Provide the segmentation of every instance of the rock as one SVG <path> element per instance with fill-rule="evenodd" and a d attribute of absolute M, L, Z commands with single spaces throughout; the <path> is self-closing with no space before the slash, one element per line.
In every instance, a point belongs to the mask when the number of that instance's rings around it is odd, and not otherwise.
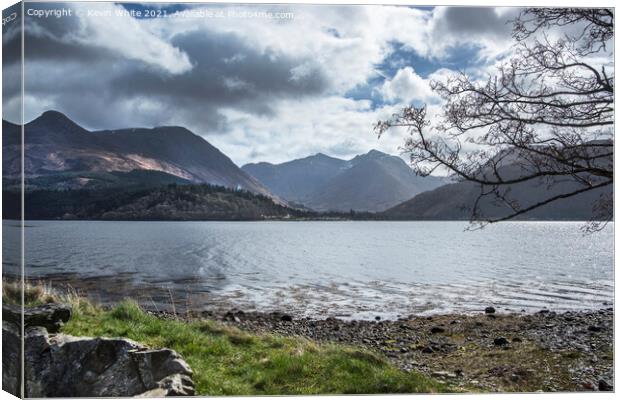
<path fill-rule="evenodd" d="M 287 314 L 283 314 L 280 318 L 281 321 L 287 322 L 291 322 L 293 321 L 293 317 L 292 316 Z"/>
<path fill-rule="evenodd" d="M 162 386 L 158 383 L 171 376 L 182 375 L 189 377 L 192 375 L 191 367 L 172 350 L 164 348 L 165 349 L 154 350 L 150 349 L 136 352 L 132 354 L 132 358 L 137 364 L 139 368 L 143 383 L 148 387 L 155 386 Z M 179 381 L 188 382 L 180 378 L 173 379 Z"/>
<path fill-rule="evenodd" d="M 514 337 L 512 340 L 513 343 L 521 343 L 522 341 L 523 340 L 518 337 Z"/>
<path fill-rule="evenodd" d="M 72 310 L 70 305 L 55 303 L 51 303 L 34 307 L 24 307 L 24 320 L 25 328 L 32 326 L 44 327 L 48 332 L 53 333 L 58 332 L 60 329 L 71 317 Z M 2 319 L 17 325 L 21 324 L 21 317 L 22 309 L 19 305 L 6 304 L 2 304 Z"/>
<path fill-rule="evenodd" d="M 21 335 L 19 326 L 7 321 L 2 321 L 2 390 L 3 390 L 17 397 L 24 397 L 20 395 L 21 377 Z"/>
<path fill-rule="evenodd" d="M 122 338 L 117 339 L 78 337 L 61 334 L 49 336 L 44 327 L 31 327 L 26 331 L 25 346 L 25 385 L 27 397 L 120 397 L 141 395 L 176 396 L 194 394 L 191 369 L 177 353 L 169 349 L 149 349 L 138 343 Z"/>
<path fill-rule="evenodd" d="M 49 334 L 48 328 L 55 332 L 71 317 L 71 308 L 60 304 L 50 304 L 26 309 L 25 318 L 26 323 L 24 342 L 24 397 L 105 397 L 194 395 L 194 385 L 191 379 L 192 371 L 185 361 L 171 349 L 149 349 L 138 343 L 122 338 L 113 339 L 103 338 L 75 337 L 63 334 Z M 15 308 L 3 306 L 3 330 L 2 334 L 3 352 L 3 389 L 19 397 L 21 383 L 20 330 L 15 322 Z"/>
<path fill-rule="evenodd" d="M 600 379 L 598 383 L 598 387 L 599 391 L 613 391 L 613 386 L 606 382 L 605 380 L 601 379 Z"/>
<path fill-rule="evenodd" d="M 158 384 L 160 387 L 154 390 L 158 391 L 157 397 L 166 396 L 191 396 L 195 395 L 194 387 L 194 383 L 187 375 L 181 374 L 173 374 L 175 375 L 168 376 L 161 380 Z"/>
<path fill-rule="evenodd" d="M 436 326 L 434 327 L 432 327 L 430 331 L 432 333 L 430 334 L 444 333 L 445 331 L 446 330 L 442 327 Z"/>
<path fill-rule="evenodd" d="M 593 383 L 589 382 L 583 382 L 582 385 L 583 388 L 587 390 L 593 390 L 595 389 Z"/>
<path fill-rule="evenodd" d="M 432 373 L 431 371 L 431 376 L 441 378 L 449 378 L 453 379 L 457 377 L 457 375 L 456 374 L 445 371 L 433 371 Z"/>
<path fill-rule="evenodd" d="M 504 346 L 508 344 L 509 343 L 507 339 L 503 337 L 499 337 L 494 339 L 494 345 L 499 346 Z"/>
<path fill-rule="evenodd" d="M 422 350 L 421 349 L 422 353 L 429 354 L 434 353 L 434 350 L 432 346 L 426 346 Z"/>
<path fill-rule="evenodd" d="M 496 311 L 494 307 L 490 306 L 488 307 L 486 307 L 484 311 L 485 311 L 486 314 L 494 314 Z"/>

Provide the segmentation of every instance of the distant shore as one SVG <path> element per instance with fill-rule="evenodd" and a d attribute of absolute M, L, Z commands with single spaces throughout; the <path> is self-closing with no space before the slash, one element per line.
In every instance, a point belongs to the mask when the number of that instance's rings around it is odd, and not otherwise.
<path fill-rule="evenodd" d="M 220 321 L 253 333 L 273 333 L 285 336 L 301 336 L 323 343 L 331 342 L 362 347 L 384 354 L 393 364 L 406 371 L 419 371 L 454 387 L 469 391 L 577 391 L 610 390 L 613 383 L 613 308 L 608 307 L 601 310 L 557 312 L 545 310 L 532 314 L 479 313 L 474 315 L 452 314 L 429 316 L 412 316 L 398 320 L 372 321 L 354 320 L 348 321 L 332 318 L 317 320 L 296 317 L 288 314 L 234 311 L 222 312 L 204 312 L 201 317 Z M 168 313 L 152 313 L 162 318 L 178 318 Z"/>
<path fill-rule="evenodd" d="M 290 218 L 282 217 L 251 219 L 227 219 L 223 218 L 207 219 L 111 219 L 75 218 L 26 218 L 23 220 L 27 222 L 48 221 L 69 221 L 92 222 L 314 222 L 318 221 L 333 222 L 350 222 L 354 221 L 367 222 L 460 222 L 467 223 L 472 222 L 468 219 L 425 219 L 421 218 L 413 219 L 400 219 L 377 216 L 363 218 L 359 217 L 352 218 L 348 217 L 292 217 Z M 559 222 L 585 223 L 594 222 L 606 222 L 602 220 L 551 219 L 520 219 L 516 218 L 503 223 L 518 222 L 548 222 L 546 223 Z M 5 218 L 4 221 L 17 222 L 22 220 L 18 218 Z M 607 221 L 613 225 L 614 221 Z"/>

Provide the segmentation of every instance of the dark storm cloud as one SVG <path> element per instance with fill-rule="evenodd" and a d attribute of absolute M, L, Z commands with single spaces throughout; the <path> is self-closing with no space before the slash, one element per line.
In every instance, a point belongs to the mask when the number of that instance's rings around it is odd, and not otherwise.
<path fill-rule="evenodd" d="M 106 55 L 101 53 L 102 48 L 77 46 L 65 42 L 67 34 L 77 31 L 80 27 L 79 19 L 75 17 L 53 18 L 39 18 L 28 16 L 29 10 L 35 9 L 39 11 L 50 10 L 64 7 L 69 8 L 71 7 L 64 3 L 49 4 L 41 3 L 31 3 L 26 8 L 27 16 L 25 20 L 24 45 L 25 59 L 30 60 L 55 58 L 58 59 L 87 59 L 93 57 L 102 57 Z M 21 47 L 21 38 L 19 34 L 20 25 L 13 25 L 15 32 L 3 32 L 3 52 L 10 51 L 20 52 Z M 19 62 L 19 58 L 8 60 L 9 63 Z"/>
<path fill-rule="evenodd" d="M 26 30 L 26 62 L 27 92 L 35 97 L 53 99 L 54 106 L 90 128 L 113 128 L 132 125 L 155 125 L 173 122 L 200 128 L 203 132 L 224 129 L 227 123 L 219 111 L 222 107 L 229 107 L 255 114 L 268 115 L 272 113 L 271 104 L 276 100 L 316 95 L 327 89 L 329 81 L 319 66 L 310 59 L 294 58 L 271 50 L 261 51 L 250 46 L 234 34 L 196 31 L 174 37 L 170 44 L 189 56 L 192 67 L 188 72 L 174 74 L 137 60 L 130 60 L 112 50 L 65 39 L 70 30 L 76 28 L 76 24 L 64 26 L 53 18 L 33 22 Z"/>
<path fill-rule="evenodd" d="M 2 27 L 2 37 L 3 55 L 2 64 L 4 69 L 12 64 L 19 64 L 21 59 L 21 8 L 18 3 L 4 10 L 2 14 L 6 21 Z"/>
<path fill-rule="evenodd" d="M 310 60 L 292 58 L 268 50 L 264 53 L 250 47 L 234 34 L 206 33 L 202 31 L 191 33 L 176 37 L 172 40 L 172 44 L 188 54 L 194 68 L 186 73 L 173 76 L 164 76 L 153 70 L 135 69 L 115 79 L 112 84 L 122 96 L 129 96 L 135 93 L 140 93 L 189 105 L 196 103 L 209 104 L 215 106 L 231 106 L 258 114 L 270 113 L 269 101 L 280 98 L 297 97 L 319 94 L 327 88 L 328 82 L 322 70 Z M 298 67 L 307 65 L 308 72 L 296 80 L 292 71 Z"/>
<path fill-rule="evenodd" d="M 21 109 L 19 100 L 21 96 L 21 66 L 20 62 L 21 56 L 21 35 L 19 34 L 21 30 L 21 8 L 19 3 L 3 10 L 2 17 L 7 20 L 2 27 L 2 40 L 3 48 L 2 71 L 2 79 L 3 83 L 2 87 L 3 107 L 2 118 L 14 122 L 20 122 L 21 118 Z"/>
<path fill-rule="evenodd" d="M 512 23 L 522 9 L 518 8 L 453 7 L 439 7 L 434 9 L 429 31 L 429 41 L 434 45 L 428 53 L 420 54 L 431 59 L 435 57 L 444 61 L 450 61 L 453 65 L 447 67 L 465 69 L 468 63 L 470 68 L 476 69 L 507 53 L 513 42 L 511 35 Z"/>
<path fill-rule="evenodd" d="M 487 34 L 503 36 L 510 32 L 512 25 L 507 22 L 515 17 L 519 10 L 516 8 L 503 15 L 498 15 L 493 7 L 481 7 L 477 8 L 473 7 L 449 7 L 444 10 L 441 27 L 442 30 L 453 32 L 460 35 L 473 34 Z"/>

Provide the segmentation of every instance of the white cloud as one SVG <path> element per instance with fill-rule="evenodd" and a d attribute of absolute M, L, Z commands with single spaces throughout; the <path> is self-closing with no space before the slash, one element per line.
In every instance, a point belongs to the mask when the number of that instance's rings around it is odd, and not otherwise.
<path fill-rule="evenodd" d="M 248 162 L 267 161 L 278 163 L 320 152 L 347 159 L 373 149 L 378 149 L 395 155 L 403 140 L 402 134 L 395 132 L 378 139 L 371 127 L 380 119 L 387 118 L 399 110 L 397 106 L 387 106 L 373 110 L 369 101 L 348 99 L 337 96 L 331 96 L 318 99 L 295 102 L 283 101 L 273 107 L 277 110 L 273 116 L 258 116 L 233 109 L 227 109 L 223 111 L 230 125 L 225 135 L 219 134 L 206 135 L 206 139 L 234 159 L 240 165 Z"/>
<path fill-rule="evenodd" d="M 419 76 L 412 67 L 408 66 L 397 71 L 392 79 L 386 79 L 379 91 L 385 100 L 392 103 L 397 102 L 401 102 L 410 103 L 415 101 L 422 102 L 427 102 L 437 100 L 437 95 L 430 89 L 430 81 Z"/>
<path fill-rule="evenodd" d="M 122 6 L 102 3 L 75 3 L 71 5 L 76 9 L 80 24 L 79 29 L 68 32 L 64 39 L 78 44 L 94 46 L 120 53 L 129 60 L 135 60 L 143 62 L 154 67 L 160 68 L 172 74 L 180 74 L 188 71 L 193 67 L 186 53 L 171 45 L 166 37 L 160 37 L 148 29 L 149 25 L 129 16 L 118 16 L 117 13 L 125 10 Z M 89 16 L 89 12 L 98 12 L 100 16 Z"/>

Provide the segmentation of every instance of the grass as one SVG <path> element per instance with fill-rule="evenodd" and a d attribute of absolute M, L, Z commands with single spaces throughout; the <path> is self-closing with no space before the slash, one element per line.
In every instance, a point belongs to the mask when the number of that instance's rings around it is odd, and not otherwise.
<path fill-rule="evenodd" d="M 184 321 L 157 318 L 143 311 L 135 301 L 127 300 L 107 310 L 79 296 L 75 292 L 59 295 L 43 288 L 37 290 L 28 287 L 27 296 L 31 305 L 52 301 L 70 302 L 74 307 L 72 319 L 61 329 L 64 333 L 79 336 L 125 337 L 152 347 L 168 347 L 178 352 L 193 369 L 197 395 L 282 395 L 307 394 L 429 393 L 448 391 L 445 385 L 415 372 L 404 372 L 391 365 L 384 357 L 363 349 L 333 344 L 320 344 L 301 337 L 284 337 L 268 334 L 251 334 L 223 324 L 206 320 Z M 3 283 L 3 301 L 15 301 L 20 291 Z"/>
<path fill-rule="evenodd" d="M 25 306 L 35 306 L 53 302 L 58 299 L 50 286 L 43 283 L 32 283 L 26 282 L 23 287 Z M 22 301 L 22 281 L 13 281 L 3 280 L 2 285 L 2 299 L 3 303 L 14 304 L 20 305 Z"/>

